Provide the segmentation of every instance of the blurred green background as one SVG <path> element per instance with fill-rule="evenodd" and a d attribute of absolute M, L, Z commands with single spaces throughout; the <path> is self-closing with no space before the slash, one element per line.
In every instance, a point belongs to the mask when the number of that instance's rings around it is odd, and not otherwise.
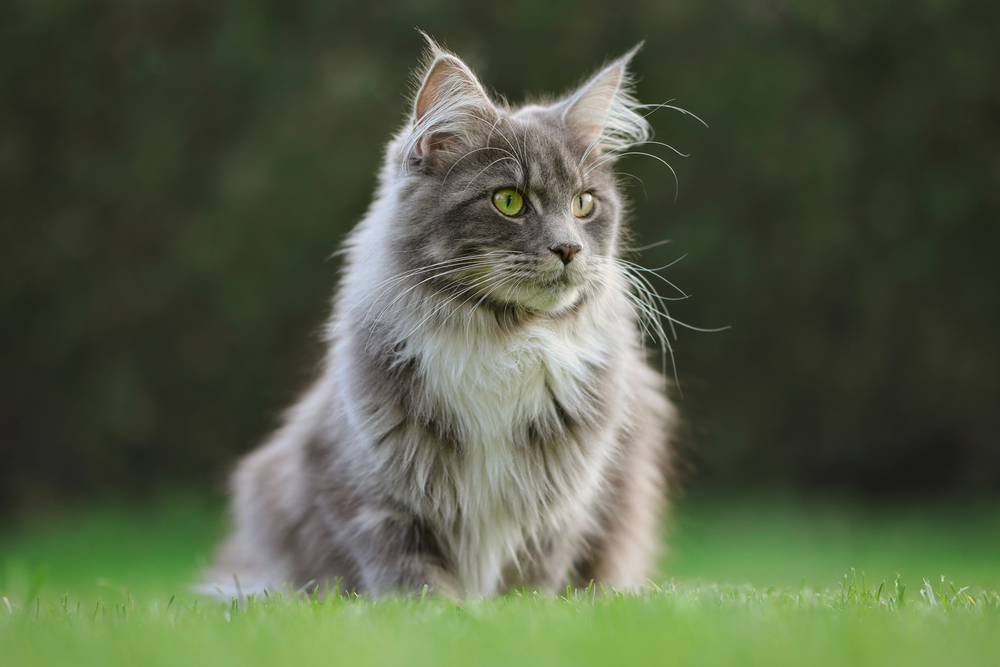
<path fill-rule="evenodd" d="M 690 490 L 774 488 L 901 497 L 996 495 L 1000 487 L 1000 5 L 995 0 L 674 2 L 651 0 L 525 2 L 250 2 L 66 0 L 41 3 L 13 0 L 0 4 L 0 515 L 94 497 L 136 498 L 169 487 L 217 493 L 234 458 L 261 441 L 310 376 L 339 263 L 329 257 L 368 204 L 384 142 L 404 119 L 412 69 L 422 50 L 419 26 L 467 60 L 488 85 L 517 102 L 526 93 L 565 92 L 607 58 L 646 40 L 634 64 L 642 102 L 673 102 L 705 119 L 710 128 L 667 108 L 650 116 L 658 138 L 692 156 L 684 159 L 653 146 L 679 172 L 679 199 L 669 170 L 648 157 L 626 157 L 638 244 L 673 240 L 646 252 L 637 261 L 654 268 L 685 256 L 663 274 L 693 296 L 670 311 L 691 326 L 733 328 L 712 335 L 681 329 L 674 345 L 687 425 L 681 461 Z"/>

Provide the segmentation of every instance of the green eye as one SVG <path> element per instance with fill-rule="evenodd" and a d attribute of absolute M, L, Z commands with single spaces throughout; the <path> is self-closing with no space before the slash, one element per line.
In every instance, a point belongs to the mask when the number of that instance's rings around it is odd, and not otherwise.
<path fill-rule="evenodd" d="M 593 195 L 589 192 L 584 192 L 575 196 L 573 201 L 572 208 L 574 216 L 580 218 L 588 217 L 593 210 L 594 206 L 594 200 Z"/>
<path fill-rule="evenodd" d="M 502 189 L 493 194 L 493 202 L 496 208 L 502 213 L 507 216 L 516 216 L 522 213 L 525 207 L 523 197 L 520 193 L 512 189 Z"/>

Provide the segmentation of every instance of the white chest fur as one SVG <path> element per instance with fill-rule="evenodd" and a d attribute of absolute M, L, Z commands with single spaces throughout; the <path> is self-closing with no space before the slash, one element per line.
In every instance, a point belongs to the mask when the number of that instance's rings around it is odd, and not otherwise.
<path fill-rule="evenodd" d="M 594 367 L 608 362 L 600 356 L 602 347 L 588 329 L 543 323 L 528 326 L 514 334 L 468 331 L 462 326 L 446 326 L 415 333 L 406 340 L 407 355 L 415 357 L 427 398 L 442 406 L 457 422 L 465 447 L 454 476 L 459 530 L 454 536 L 453 553 L 458 554 L 460 579 L 471 593 L 486 595 L 495 593 L 505 567 L 515 562 L 518 553 L 542 531 L 572 520 L 570 514 L 580 512 L 599 485 L 600 461 L 581 460 L 586 448 L 575 448 L 576 458 L 566 457 L 555 471 L 513 437 L 519 428 L 552 408 L 554 398 L 563 406 L 576 407 L 586 400 L 584 388 Z"/>

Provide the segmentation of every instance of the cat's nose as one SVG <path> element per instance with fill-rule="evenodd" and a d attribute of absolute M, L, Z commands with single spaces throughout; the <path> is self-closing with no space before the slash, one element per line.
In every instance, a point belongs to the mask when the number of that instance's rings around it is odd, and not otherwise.
<path fill-rule="evenodd" d="M 560 244 L 549 247 L 549 249 L 553 252 L 559 255 L 564 265 L 567 265 L 573 258 L 576 253 L 581 250 L 581 246 L 575 245 Z"/>

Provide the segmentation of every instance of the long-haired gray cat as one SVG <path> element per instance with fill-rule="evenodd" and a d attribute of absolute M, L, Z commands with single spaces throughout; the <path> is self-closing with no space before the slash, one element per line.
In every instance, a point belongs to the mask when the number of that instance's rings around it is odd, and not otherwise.
<path fill-rule="evenodd" d="M 649 127 L 630 92 L 627 54 L 601 70 L 574 93 L 555 102 L 514 107 L 492 99 L 461 59 L 432 43 L 408 122 L 388 146 L 374 202 L 346 241 L 346 255 L 320 375 L 268 443 L 241 460 L 233 479 L 234 533 L 223 549 L 215 574 L 231 583 L 235 572 L 244 591 L 286 583 L 296 586 L 339 579 L 341 590 L 374 595 L 427 590 L 450 596 L 492 595 L 516 588 L 552 592 L 594 580 L 619 590 L 641 587 L 652 574 L 658 550 L 673 409 L 664 394 L 665 378 L 646 364 L 634 283 L 619 258 L 624 204 L 612 168 L 617 155 L 650 138 Z"/>

